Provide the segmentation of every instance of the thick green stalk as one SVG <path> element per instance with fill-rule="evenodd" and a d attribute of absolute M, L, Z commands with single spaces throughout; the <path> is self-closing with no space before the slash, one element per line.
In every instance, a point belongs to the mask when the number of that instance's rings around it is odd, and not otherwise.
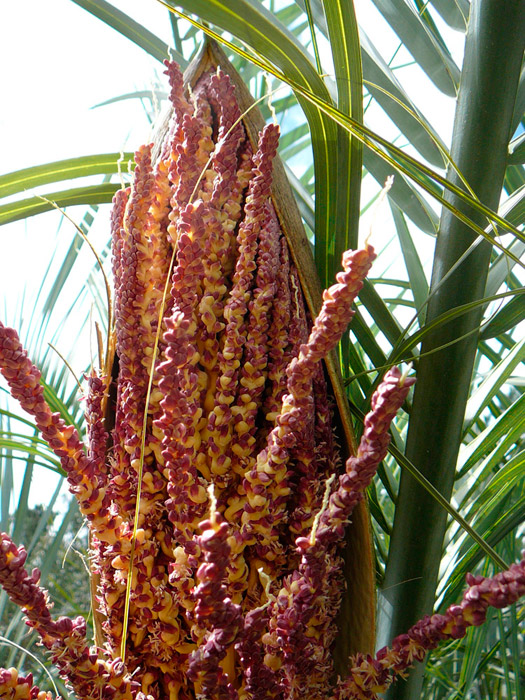
<path fill-rule="evenodd" d="M 525 40 L 525 4 L 520 0 L 475 0 L 472 2 L 451 149 L 452 157 L 480 200 L 492 209 L 498 207 L 505 170 L 511 123 Z M 424 356 L 419 363 L 418 376 L 407 440 L 407 456 L 448 500 L 451 496 L 466 404 L 477 347 L 481 311 L 460 317 L 429 334 L 422 348 L 423 355 L 466 335 L 464 339 L 443 349 Z M 383 592 L 384 604 L 380 619 L 380 641 L 385 643 L 414 624 L 423 615 L 432 612 L 446 524 L 446 513 L 407 473 L 402 473 Z M 428 307 L 427 324 L 448 310 L 483 296 L 491 251 L 490 245 L 484 240 L 450 276 L 445 276 L 474 241 L 473 233 L 448 211 L 443 210 L 435 253 L 431 287 L 432 297 Z M 421 698 L 422 673 L 420 668 L 404 683 L 399 683 L 387 696 L 392 700 Z M 470 209 L 465 207 L 459 198 L 450 196 L 449 200 L 481 225 L 487 225 Z M 450 170 L 449 179 L 460 185 L 458 176 Z"/>

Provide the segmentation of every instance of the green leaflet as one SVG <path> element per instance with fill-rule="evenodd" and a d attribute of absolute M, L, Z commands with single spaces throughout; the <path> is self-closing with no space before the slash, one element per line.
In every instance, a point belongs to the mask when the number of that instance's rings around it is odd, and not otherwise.
<path fill-rule="evenodd" d="M 133 152 L 113 153 L 92 155 L 58 161 L 12 172 L 0 176 L 0 198 L 5 197 L 48 184 L 65 180 L 101 174 L 117 173 L 119 168 L 118 163 L 122 163 L 122 168 L 125 172 L 130 161 L 134 166 Z"/>
<path fill-rule="evenodd" d="M 75 205 L 90 205 L 104 203 L 110 203 L 116 191 L 120 189 L 120 185 L 111 183 L 103 183 L 92 185 L 50 193 L 46 195 L 47 202 L 40 197 L 33 197 L 0 206 L 0 225 L 19 220 L 55 209 L 53 203 L 62 208 Z"/>
<path fill-rule="evenodd" d="M 460 73 L 448 50 L 439 43 L 419 16 L 405 0 L 373 0 L 374 3 L 421 67 L 436 86 L 447 95 L 452 97 L 456 96 Z"/>

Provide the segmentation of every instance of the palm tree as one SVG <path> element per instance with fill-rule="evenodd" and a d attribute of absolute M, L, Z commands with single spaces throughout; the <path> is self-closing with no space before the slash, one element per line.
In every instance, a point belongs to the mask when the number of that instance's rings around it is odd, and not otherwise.
<path fill-rule="evenodd" d="M 377 638 L 382 646 L 434 609 L 441 612 L 459 598 L 467 570 L 491 575 L 517 558 L 519 527 L 524 517 L 522 347 L 519 325 L 524 318 L 523 291 L 523 141 L 525 5 L 520 1 L 476 0 L 372 0 L 399 43 L 390 62 L 358 26 L 355 15 L 365 5 L 337 0 L 299 0 L 285 5 L 257 1 L 171 0 L 161 3 L 168 9 L 173 35 L 173 53 L 183 66 L 196 50 L 204 32 L 223 42 L 233 63 L 257 99 L 271 93 L 259 106 L 269 120 L 274 109 L 282 129 L 280 153 L 313 243 L 318 274 L 324 287 L 333 281 L 343 251 L 358 244 L 359 223 L 390 173 L 396 176 L 389 194 L 391 236 L 382 248 L 371 279 L 365 283 L 349 336 L 340 344 L 340 362 L 358 432 L 359 423 L 386 368 L 402 360 L 413 363 L 419 376 L 414 395 L 393 427 L 392 448 L 369 491 L 378 593 Z M 517 632 L 524 611 L 513 606 L 508 613 L 494 613 L 487 625 L 431 654 L 427 663 L 389 691 L 392 698 L 520 697 L 519 655 L 524 643 Z M 60 180 L 94 174 L 105 176 L 100 184 L 68 188 L 47 197 L 59 206 L 107 203 L 120 185 L 117 177 L 117 153 L 51 164 L 0 177 L 0 196 L 20 192 L 29 175 L 35 187 Z M 441 137 L 432 104 L 415 105 L 403 80 L 405 59 L 442 94 L 456 100 L 454 127 L 449 141 Z M 104 0 L 74 0 L 161 61 L 166 57 L 167 45 Z M 33 198 L 0 205 L 0 224 L 48 210 L 53 204 Z M 74 411 L 71 386 L 56 366 L 44 376 L 62 414 Z M 71 271 L 79 247 L 78 242 L 68 250 L 47 309 Z M 453 30 L 464 34 L 464 58 L 460 69 L 449 46 Z M 373 121 L 379 108 L 388 116 L 395 137 L 382 138 Z M 49 463 L 52 457 L 31 438 L 24 438 L 24 451 Z M 12 450 L 17 431 L 8 421 L 2 439 L 3 450 Z M 329 46 L 334 69 L 324 63 L 323 46 Z M 424 257 L 433 249 L 430 276 Z M 4 474 L 14 467 L 6 451 Z M 104 303 L 97 310 L 104 325 Z M 380 238 L 373 225 L 373 242 Z M 90 219 L 80 227 L 89 231 Z"/>

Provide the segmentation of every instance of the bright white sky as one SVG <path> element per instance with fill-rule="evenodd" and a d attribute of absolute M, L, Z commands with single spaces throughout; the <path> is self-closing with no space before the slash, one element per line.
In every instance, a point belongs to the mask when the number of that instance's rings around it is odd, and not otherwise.
<path fill-rule="evenodd" d="M 162 65 L 145 52 L 70 0 L 25 0 L 21 2 L 4 3 L 0 12 L 0 52 L 2 105 L 0 109 L 0 174 L 39 164 L 82 155 L 135 149 L 150 138 L 150 129 L 141 103 L 136 99 L 94 109 L 94 105 L 122 94 L 150 88 L 162 75 Z M 17 304 L 25 293 L 25 314 L 32 312 L 31 296 L 37 291 L 55 245 L 62 251 L 66 250 L 73 234 L 70 224 L 61 225 L 59 214 L 54 212 L 1 228 L 2 274 L 0 281 L 0 319 L 18 326 L 20 309 Z M 157 34 L 168 44 L 171 40 L 171 29 L 167 11 L 154 0 L 114 0 L 114 4 Z M 421 107 L 439 96 L 441 106 L 438 123 L 434 125 L 447 141 L 451 131 L 453 115 L 453 101 L 445 101 L 419 74 L 411 81 L 410 68 L 404 69 L 411 94 Z M 358 16 L 374 41 L 381 33 L 381 40 L 376 43 L 388 60 L 396 48 L 398 42 L 369 0 L 355 0 Z M 394 135 L 391 127 L 378 111 L 367 116 L 373 119 L 373 127 L 387 137 Z M 107 234 L 106 217 L 100 216 L 90 235 L 101 244 Z M 45 501 L 56 482 L 46 470 L 46 486 L 39 489 L 38 500 Z M 70 211 L 71 215 L 81 219 L 84 210 L 77 208 Z M 70 298 L 61 300 L 64 315 L 69 308 Z M 60 183 L 49 190 L 66 188 L 68 183 Z M 457 35 L 458 52 L 461 52 L 462 37 Z M 71 348 L 59 347 L 67 356 Z M 56 255 L 57 263 L 63 258 L 59 251 Z"/>
<path fill-rule="evenodd" d="M 45 3 L 33 0 L 20 3 L 6 3 L 1 11 L 0 34 L 1 85 L 3 106 L 0 111 L 0 173 L 71 157 L 124 150 L 133 150 L 149 137 L 149 126 L 141 103 L 136 99 L 94 109 L 94 105 L 121 94 L 150 88 L 163 69 L 159 62 L 70 0 L 51 0 Z M 19 271 L 18 280 L 22 285 L 33 277 L 37 281 L 48 251 L 53 244 L 61 215 L 52 213 L 12 225 L 0 232 L 3 256 L 9 255 L 10 267 Z M 168 41 L 170 31 L 167 11 L 153 1 L 128 0 L 119 4 L 137 17 L 147 14 L 149 26 Z M 12 280 L 5 279 L 0 284 L 0 301 L 5 294 L 13 299 Z M 50 186 L 46 191 L 65 189 L 68 183 Z M 83 211 L 77 207 L 71 213 L 81 218 Z"/>
<path fill-rule="evenodd" d="M 92 106 L 119 94 L 147 87 L 160 64 L 146 53 L 70 0 L 54 0 L 44 3 L 34 0 L 28 0 L 22 3 L 8 3 L 3 7 L 0 31 L 0 49 L 3 69 L 2 88 L 4 107 L 0 115 L 2 172 L 84 153 L 111 151 L 124 145 L 130 129 L 140 115 L 141 106 L 131 102 L 91 111 Z M 168 13 L 155 2 L 128 1 L 120 4 L 136 15 L 147 6 L 151 26 L 167 39 L 169 34 Z"/>

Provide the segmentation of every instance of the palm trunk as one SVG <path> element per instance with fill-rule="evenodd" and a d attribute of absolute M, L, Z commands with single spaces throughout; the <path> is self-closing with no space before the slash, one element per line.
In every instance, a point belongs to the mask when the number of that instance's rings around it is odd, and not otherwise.
<path fill-rule="evenodd" d="M 451 150 L 452 158 L 480 200 L 493 209 L 497 208 L 504 178 L 511 125 L 523 54 L 525 34 L 525 4 L 520 0 L 476 0 L 472 3 Z M 477 347 L 481 313 L 480 309 L 441 326 L 424 340 L 407 441 L 406 455 L 448 500 L 451 496 L 466 404 Z M 381 642 L 386 642 L 424 615 L 432 612 L 446 524 L 446 512 L 406 473 L 402 473 L 383 595 L 385 602 L 379 628 Z M 449 272 L 475 239 L 474 233 L 447 210 L 443 211 L 437 241 L 427 318 L 427 324 L 452 308 L 483 297 L 491 251 L 490 243 L 482 241 L 448 277 Z M 420 698 L 423 676 L 419 667 L 405 683 L 399 683 L 387 696 L 392 699 Z M 451 203 L 481 225 L 487 223 L 455 196 L 450 196 Z M 460 186 L 458 175 L 450 169 L 449 179 Z M 449 342 L 464 338 L 447 347 Z"/>

